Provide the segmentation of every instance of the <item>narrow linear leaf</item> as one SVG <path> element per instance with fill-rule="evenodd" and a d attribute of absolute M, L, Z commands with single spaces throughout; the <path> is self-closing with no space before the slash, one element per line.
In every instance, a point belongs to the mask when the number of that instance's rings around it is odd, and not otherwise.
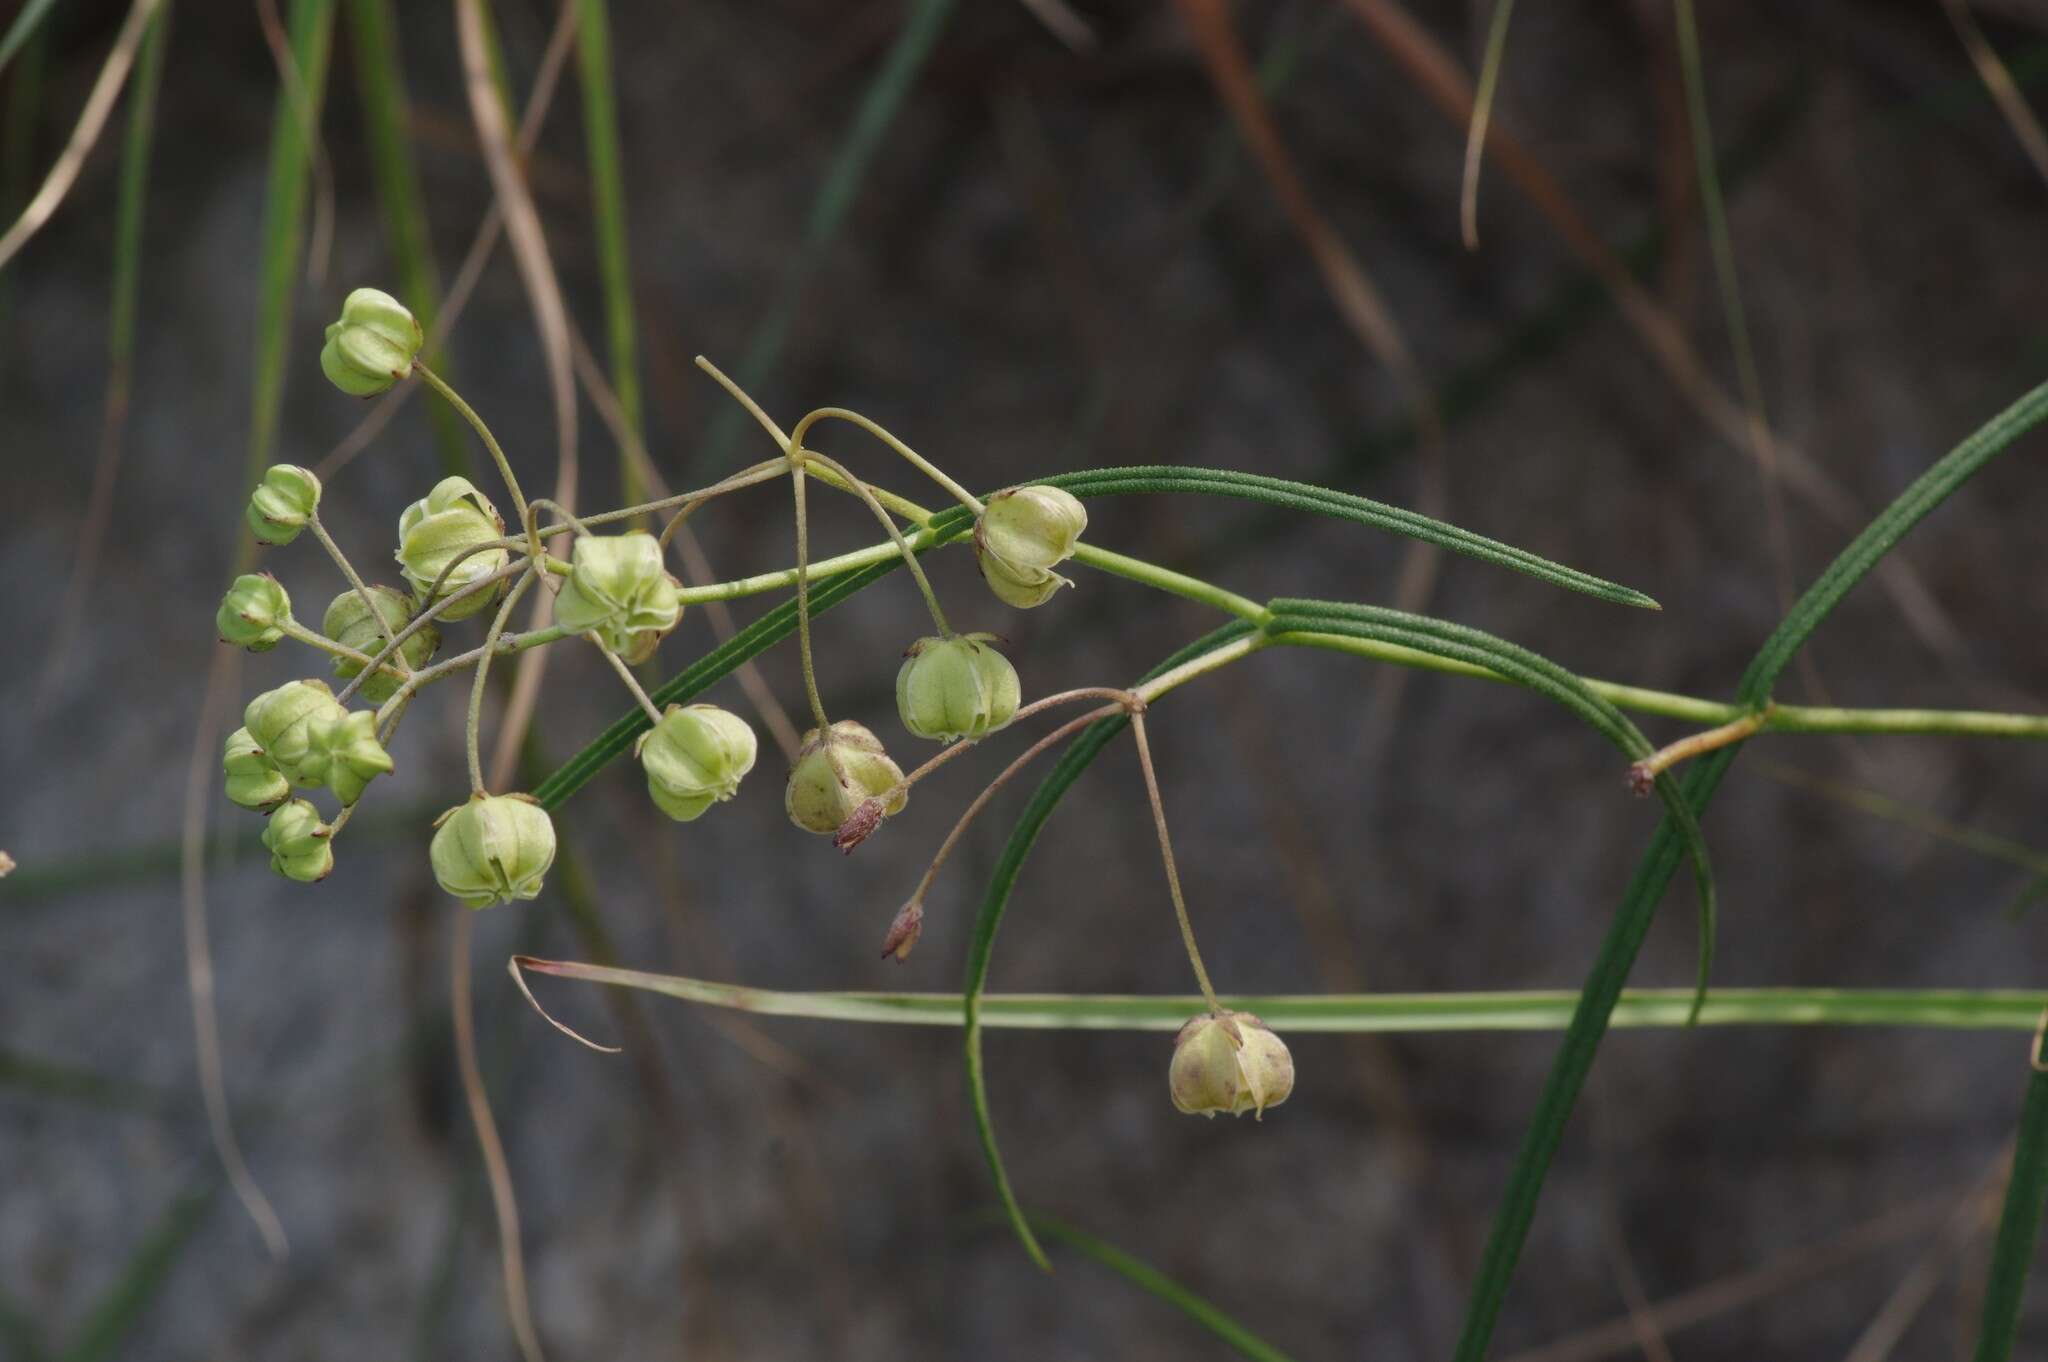
<path fill-rule="evenodd" d="M 41 23 L 54 5 L 54 0 L 28 0 L 0 39 L 0 71 L 4 71 L 8 64 L 38 30 Z"/>
<path fill-rule="evenodd" d="M 2009 1180 L 1984 1291 L 1980 1332 L 1973 1362 L 2006 1362 L 2012 1355 L 2026 1283 L 2040 1235 L 2044 1198 L 2048 1198 L 2048 1073 L 2034 1068 L 2029 1074 Z"/>
<path fill-rule="evenodd" d="M 1455 1362 L 1482 1362 L 1535 1212 L 1548 1169 L 1657 904 L 1677 868 L 1683 841 L 1669 816 L 1658 827 L 1606 935 L 1519 1151 L 1475 1279 Z M 1940 459 L 1864 529 L 1796 603 L 1753 660 L 1739 690 L 1739 701 L 1752 709 L 1767 703 L 1775 682 L 1800 647 L 1845 595 L 1924 517 L 1991 460 L 2048 415 L 2048 383 L 2035 388 Z M 1696 815 L 1703 813 L 1741 747 L 1715 751 L 1693 764 L 1682 785 L 1684 799 Z"/>
<path fill-rule="evenodd" d="M 1128 718 L 1120 714 L 1087 727 L 1073 740 L 1033 795 L 1018 820 L 990 878 L 970 941 L 963 995 L 963 1043 L 969 1090 L 978 1134 L 989 1170 L 1012 1226 L 1033 1260 L 1049 1271 L 1050 1266 L 1017 1201 L 1003 1163 L 990 1112 L 981 1044 L 982 1002 L 994 942 L 1018 875 L 1048 817 L 1069 789 L 1111 739 L 1128 726 Z M 1203 637 L 1159 664 L 1144 679 L 1149 679 L 1253 632 L 1251 624 L 1238 620 Z"/>
<path fill-rule="evenodd" d="M 1148 1264 L 1064 1222 L 1044 1216 L 1031 1216 L 1028 1221 L 1037 1232 L 1069 1247 L 1133 1285 L 1177 1309 L 1241 1355 L 1259 1362 L 1291 1362 L 1290 1357 L 1248 1330 L 1221 1309 Z"/>
<path fill-rule="evenodd" d="M 577 45 L 592 198 L 607 330 L 612 387 L 626 424 L 636 436 L 644 435 L 625 203 L 607 0 L 577 0 Z M 625 502 L 641 501 L 640 475 L 624 448 L 620 450 L 620 471 Z"/>

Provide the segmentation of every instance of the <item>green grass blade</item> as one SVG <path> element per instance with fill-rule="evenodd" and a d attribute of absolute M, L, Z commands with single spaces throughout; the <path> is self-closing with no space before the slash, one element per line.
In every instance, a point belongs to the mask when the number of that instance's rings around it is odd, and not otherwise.
<path fill-rule="evenodd" d="M 150 157 L 172 4 L 164 0 L 150 19 L 130 93 L 130 117 L 123 145 L 116 213 L 114 265 L 109 335 L 110 366 L 125 388 L 134 350 L 144 215 Z"/>
<path fill-rule="evenodd" d="M 2006 1362 L 2012 1355 L 2026 1283 L 2040 1234 L 2044 1198 L 2048 1198 L 2048 1073 L 2035 1068 L 2029 1074 L 2010 1176 L 1985 1287 L 1978 1345 L 1973 1362 Z"/>
<path fill-rule="evenodd" d="M 595 225 L 606 320 L 612 386 L 627 426 L 637 437 L 644 435 L 622 167 L 607 0 L 578 0 L 577 42 Z M 642 499 L 639 474 L 624 448 L 620 450 L 620 473 L 625 502 L 634 504 Z"/>
<path fill-rule="evenodd" d="M 813 277 L 842 228 L 888 134 L 953 11 L 955 0 L 911 0 L 905 22 L 867 87 L 812 204 L 800 249 L 736 370 L 736 379 L 747 389 L 759 392 L 772 372 Z M 747 420 L 742 412 L 729 405 L 714 418 L 696 468 L 720 466 Z"/>
<path fill-rule="evenodd" d="M 981 1044 L 982 1002 L 994 941 L 1022 866 L 1053 809 L 1108 742 L 1128 725 L 1128 717 L 1118 715 L 1089 726 L 1076 737 L 1037 789 L 1018 820 L 990 878 L 970 941 L 963 997 L 963 1044 L 968 1084 L 978 1134 L 988 1168 L 1013 1229 L 1034 1261 L 1048 1270 L 1050 1266 L 1022 1212 L 1008 1178 L 990 1114 Z M 1198 640 L 1155 667 L 1146 680 L 1249 634 L 1253 626 L 1238 620 Z"/>
<path fill-rule="evenodd" d="M 255 371 L 245 485 L 253 485 L 272 458 L 287 372 L 287 360 L 303 246 L 311 147 L 290 90 L 279 89 L 273 121 L 263 217 Z M 288 38 L 309 111 L 316 119 L 324 99 L 332 46 L 333 0 L 294 0 L 288 20 Z M 252 555 L 251 541 L 244 535 L 241 572 Z"/>
<path fill-rule="evenodd" d="M 181 1193 L 157 1221 L 130 1258 L 112 1287 L 93 1308 L 73 1344 L 60 1354 L 61 1362 L 98 1362 L 115 1356 L 162 1290 L 190 1240 L 202 1224 L 215 1199 L 217 1188 L 211 1186 Z"/>
<path fill-rule="evenodd" d="M 41 23 L 53 6 L 55 0 L 28 0 L 0 40 L 0 71 L 4 71 L 8 64 L 38 31 Z"/>
<path fill-rule="evenodd" d="M 1668 816 L 1658 827 L 1604 939 L 1518 1154 L 1474 1283 L 1455 1361 L 1482 1362 L 1535 1212 L 1548 1169 L 1657 904 L 1677 868 L 1683 841 Z M 1994 457 L 2048 415 L 2048 383 L 2031 391 L 1944 456 L 1888 506 L 1839 556 L 1798 601 L 1763 646 L 1745 674 L 1738 696 L 1753 708 L 1767 702 L 1776 679 L 1835 605 L 1923 518 Z M 1683 797 L 1695 814 L 1703 813 L 1739 750 L 1740 745 L 1712 752 L 1694 764 L 1682 784 Z"/>
<path fill-rule="evenodd" d="M 1048 480 L 1079 496 L 1180 492 L 1229 497 L 1348 520 L 1421 541 L 1610 602 L 1656 610 L 1658 603 L 1643 593 L 1557 563 L 1530 552 L 1406 509 L 1339 491 L 1279 478 L 1227 470 L 1165 465 L 1096 469 Z"/>
<path fill-rule="evenodd" d="M 43 113 L 43 70 L 48 41 L 45 31 L 38 29 L 28 37 L 8 85 L 7 98 L 0 126 L 0 222 L 16 221 L 32 194 L 33 159 L 37 128 Z M 13 273 L 0 270 L 0 319 L 4 319 L 13 285 Z"/>
<path fill-rule="evenodd" d="M 348 0 L 347 10 L 370 166 L 384 220 L 385 234 L 397 275 L 397 293 L 431 336 L 442 296 L 420 178 L 411 143 L 409 107 L 393 0 Z M 424 403 L 444 470 L 455 475 L 469 472 L 473 465 L 465 426 L 445 402 Z M 443 345 L 429 350 L 424 358 L 435 372 L 452 379 L 453 370 Z"/>
<path fill-rule="evenodd" d="M 1216 1306 L 1144 1262 L 1062 1221 L 1042 1216 L 1031 1216 L 1028 1223 L 1045 1238 L 1064 1244 L 1142 1290 L 1173 1306 L 1241 1355 L 1259 1362 L 1291 1362 L 1289 1356 L 1249 1331 Z"/>

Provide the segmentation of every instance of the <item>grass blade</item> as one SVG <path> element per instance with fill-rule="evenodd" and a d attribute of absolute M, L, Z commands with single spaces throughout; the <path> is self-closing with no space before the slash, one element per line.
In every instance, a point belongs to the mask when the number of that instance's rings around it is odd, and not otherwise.
<path fill-rule="evenodd" d="M 1468 125 L 1460 203 L 1460 219 L 1462 240 L 1467 250 L 1476 250 L 1478 246 L 1477 206 L 1483 150 L 1504 58 L 1505 44 L 1511 20 L 1513 0 L 1496 0 Z"/>
<path fill-rule="evenodd" d="M 53 7 L 55 0 L 28 0 L 0 39 L 0 71 L 4 71 L 8 64 L 37 32 L 42 21 Z"/>
<path fill-rule="evenodd" d="M 1668 816 L 1658 827 L 1604 939 L 1516 1159 L 1470 1297 L 1455 1362 L 1482 1362 L 1535 1212 L 1549 1166 L 1659 900 L 1677 867 L 1682 840 Z M 1858 535 L 1799 600 L 1757 654 L 1742 681 L 1738 696 L 1745 707 L 1760 708 L 1798 649 L 1855 584 L 1868 574 L 1916 523 L 2048 414 L 2048 383 L 2029 392 L 1940 459 Z M 1703 813 L 1741 746 L 1711 752 L 1692 767 L 1681 789 L 1694 814 Z"/>
<path fill-rule="evenodd" d="M 2007 1189 L 1984 1293 L 1980 1332 L 1973 1362 L 2006 1362 L 2012 1355 L 2026 1282 L 2039 1238 L 2044 1199 L 2048 1197 L 2048 1071 L 2035 1067 L 2030 1071 Z"/>
<path fill-rule="evenodd" d="M 1028 1219 L 1035 1230 L 1047 1238 L 1066 1245 L 1140 1289 L 1173 1306 L 1243 1356 L 1259 1362 L 1292 1362 L 1288 1355 L 1259 1338 L 1211 1303 L 1146 1263 L 1060 1220 L 1034 1215 Z"/>
<path fill-rule="evenodd" d="M 644 436 L 623 180 L 607 0 L 576 0 L 578 13 L 577 45 L 596 234 L 606 319 L 612 390 L 627 426 L 636 436 Z M 620 470 L 623 498 L 628 504 L 641 501 L 643 491 L 638 470 L 622 447 Z"/>
<path fill-rule="evenodd" d="M 866 89 L 813 202 L 798 254 L 735 372 L 741 386 L 759 392 L 774 368 L 812 278 L 841 229 L 887 135 L 953 12 L 955 0 L 911 0 L 905 23 Z M 742 412 L 727 406 L 713 421 L 695 468 L 719 466 L 746 420 Z"/>

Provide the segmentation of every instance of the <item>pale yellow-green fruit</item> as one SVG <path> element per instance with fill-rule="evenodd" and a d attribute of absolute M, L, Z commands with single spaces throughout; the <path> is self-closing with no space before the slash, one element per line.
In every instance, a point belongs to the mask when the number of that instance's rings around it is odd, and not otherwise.
<path fill-rule="evenodd" d="M 370 780 L 393 769 L 393 761 L 375 735 L 375 716 L 370 710 L 344 711 L 338 714 L 324 713 L 314 715 L 306 724 L 307 750 L 297 767 L 309 782 L 327 785 L 345 807 L 355 804 Z"/>
<path fill-rule="evenodd" d="M 587 535 L 577 538 L 572 551 L 572 571 L 554 603 L 557 622 L 574 633 L 594 633 L 606 647 L 633 663 L 646 660 L 660 639 L 675 627 L 682 613 L 679 583 L 666 572 L 659 543 L 651 533 L 636 531 L 618 535 Z"/>
<path fill-rule="evenodd" d="M 1168 1076 L 1173 1103 L 1180 1112 L 1210 1116 L 1223 1113 L 1240 1115 L 1249 1110 L 1257 1116 L 1287 1100 L 1294 1083 L 1294 1065 L 1286 1045 L 1258 1017 L 1244 1011 L 1217 1016 L 1200 1016 L 1186 1023 L 1178 1034 Z"/>
<path fill-rule="evenodd" d="M 731 799 L 757 759 L 757 738 L 750 726 L 736 715 L 712 705 L 698 704 L 685 707 L 670 706 L 660 722 L 637 740 L 634 751 L 646 774 L 650 798 L 666 815 L 680 822 L 692 821 L 717 802 Z"/>
<path fill-rule="evenodd" d="M 832 835 L 870 798 L 880 798 L 902 782 L 903 773 L 869 729 L 855 721 L 844 720 L 833 723 L 824 733 L 814 729 L 807 733 L 786 785 L 785 808 L 797 827 L 822 835 Z M 883 817 L 896 814 L 907 804 L 907 791 L 898 791 L 882 808 Z"/>
<path fill-rule="evenodd" d="M 404 628 L 412 615 L 412 597 L 390 586 L 372 585 L 367 590 L 378 615 L 352 587 L 335 596 L 324 614 L 321 632 L 329 639 L 373 658 L 386 648 L 384 631 L 376 620 L 380 615 L 394 636 Z M 403 640 L 398 653 L 408 667 L 416 671 L 428 664 L 440 645 L 440 634 L 430 623 Z M 400 678 L 381 668 L 361 685 L 360 692 L 367 701 L 380 704 L 391 698 L 401 683 Z M 334 675 L 346 681 L 362 671 L 362 664 L 347 657 L 335 657 L 333 664 Z"/>
<path fill-rule="evenodd" d="M 269 651 L 284 638 L 284 627 L 292 622 L 289 596 L 279 582 L 267 573 L 251 573 L 238 577 L 225 595 L 216 615 L 217 632 L 222 641 L 256 652 Z"/>
<path fill-rule="evenodd" d="M 1088 521 L 1083 503 L 1062 489 L 1035 484 L 991 495 L 976 523 L 974 545 L 977 562 L 990 589 L 1000 599 L 1016 608 L 1031 608 L 1043 603 L 1069 582 L 1050 569 L 1071 556 Z"/>
<path fill-rule="evenodd" d="M 445 597 L 494 574 L 508 563 L 508 551 L 503 546 L 467 553 L 504 535 L 503 523 L 491 502 L 465 478 L 454 476 L 442 480 L 422 499 L 406 507 L 399 520 L 396 558 L 422 609 L 431 604 L 428 594 L 445 571 L 448 575 L 438 594 Z M 502 584 L 471 594 L 437 615 L 442 622 L 466 618 L 486 608 L 502 589 Z"/>
<path fill-rule="evenodd" d="M 315 678 L 290 682 L 253 699 L 244 712 L 245 727 L 256 743 L 293 785 L 307 788 L 318 787 L 324 781 L 306 768 L 311 749 L 311 729 L 316 720 L 339 720 L 348 714 L 325 683 Z"/>
<path fill-rule="evenodd" d="M 295 881 L 310 883 L 324 878 L 331 872 L 334 862 L 331 843 L 332 829 L 321 820 L 315 806 L 303 799 L 292 799 L 279 806 L 270 816 L 261 840 L 271 855 L 271 866 L 274 871 Z"/>
<path fill-rule="evenodd" d="M 320 359 L 324 373 L 344 394 L 367 398 L 383 393 L 412 372 L 413 363 L 425 340 L 418 321 L 398 300 L 376 289 L 360 288 L 347 295 L 339 319 L 327 327 Z"/>
<path fill-rule="evenodd" d="M 320 499 L 321 485 L 316 475 L 303 467 L 279 464 L 269 467 L 251 496 L 246 512 L 246 520 L 255 538 L 266 545 L 279 546 L 292 542 L 311 519 Z"/>
<path fill-rule="evenodd" d="M 896 698 L 903 725 L 916 736 L 950 742 L 965 738 L 980 738 L 1009 724 L 1020 704 L 1020 684 L 1014 667 L 992 646 L 990 634 L 922 638 L 910 647 L 896 680 Z"/>
<path fill-rule="evenodd" d="M 291 792 L 291 784 L 257 743 L 247 728 L 240 728 L 231 733 L 224 744 L 223 769 L 227 797 L 241 807 L 258 811 L 267 811 L 287 799 Z"/>
<path fill-rule="evenodd" d="M 537 896 L 556 853 L 556 838 L 551 819 L 528 795 L 476 796 L 441 816 L 429 850 L 432 867 L 440 887 L 472 908 L 480 909 L 511 900 L 531 900 Z"/>

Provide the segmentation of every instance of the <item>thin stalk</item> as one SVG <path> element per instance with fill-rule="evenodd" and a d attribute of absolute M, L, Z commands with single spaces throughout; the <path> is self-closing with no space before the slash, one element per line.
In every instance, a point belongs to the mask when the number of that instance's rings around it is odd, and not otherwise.
<path fill-rule="evenodd" d="M 398 652 L 393 628 L 378 608 L 374 597 L 345 554 L 327 531 L 319 516 L 316 508 L 308 517 L 308 527 L 349 582 L 355 593 L 376 623 L 389 649 L 393 650 L 396 665 L 401 674 L 409 674 L 410 668 L 402 654 Z"/>
<path fill-rule="evenodd" d="M 530 571 L 511 588 L 493 620 L 477 662 L 466 716 L 465 733 L 466 753 L 473 795 L 480 796 L 486 793 L 480 757 L 480 721 L 483 695 L 492 655 L 513 609 L 536 579 L 536 574 Z"/>
<path fill-rule="evenodd" d="M 1017 722 L 1054 707 L 1084 699 L 1107 699 L 1116 701 L 1119 706 L 1128 706 L 1135 698 L 1132 692 L 1110 687 L 1085 687 L 1049 695 L 1020 707 L 1012 716 L 1009 723 L 980 737 L 952 743 L 914 770 L 882 796 L 877 797 L 880 802 L 886 804 L 943 765 L 980 745 Z"/>
<path fill-rule="evenodd" d="M 1748 714 L 1712 729 L 1692 735 L 1667 745 L 1632 764 L 1630 775 L 1631 786 L 1639 793 L 1648 793 L 1658 775 L 1680 762 L 1746 740 L 1765 727 L 1768 717 L 1767 711 Z"/>
<path fill-rule="evenodd" d="M 1148 795 L 1171 899 L 1185 948 L 1202 994 L 1212 1015 L 1221 1017 L 1224 1012 L 1202 961 L 1185 903 L 1159 787 L 1149 747 L 1143 705 L 1129 710 L 1131 727 Z"/>
<path fill-rule="evenodd" d="M 807 414 L 799 424 L 800 433 L 817 420 L 835 419 L 854 424 L 888 446 L 958 501 L 979 516 L 985 508 L 983 503 L 964 487 L 879 424 L 859 413 L 839 407 L 824 407 Z M 724 376 L 713 371 L 715 376 L 724 382 Z"/>
<path fill-rule="evenodd" d="M 808 560 L 808 528 L 803 463 L 792 446 L 787 456 L 795 509 L 797 614 L 797 627 L 802 675 L 816 728 L 821 737 L 830 732 L 830 726 L 817 685 L 811 640 Z"/>
<path fill-rule="evenodd" d="M 662 718 L 661 712 L 634 676 L 632 671 L 616 653 L 593 636 L 591 640 L 626 686 L 651 722 L 658 725 Z"/>
<path fill-rule="evenodd" d="M 449 608 L 470 596 L 489 589 L 497 583 L 528 569 L 529 565 L 521 561 L 468 584 L 447 596 L 434 598 L 428 607 L 417 614 L 396 632 L 393 641 L 366 663 L 364 674 L 352 679 L 337 698 L 344 705 L 370 672 L 382 669 L 404 643 L 431 623 Z"/>
<path fill-rule="evenodd" d="M 1469 252 L 1478 248 L 1477 202 L 1483 151 L 1500 74 L 1514 0 L 1496 0 L 1468 126 L 1460 203 L 1462 243 Z"/>
<path fill-rule="evenodd" d="M 505 483 L 512 501 L 519 510 L 521 523 L 525 529 L 530 555 L 536 559 L 541 556 L 541 537 L 534 532 L 534 520 L 527 510 L 527 502 L 506 455 L 488 426 L 469 404 L 451 387 L 423 363 L 415 359 L 413 368 L 420 378 L 446 400 L 476 431 L 492 456 Z"/>
<path fill-rule="evenodd" d="M 901 556 L 915 583 L 941 636 L 950 639 L 953 634 L 940 607 L 935 594 L 917 558 L 894 521 L 867 485 L 835 461 L 817 453 L 799 448 L 795 457 L 807 464 L 813 464 L 839 475 L 853 488 L 887 531 L 895 548 Z"/>

